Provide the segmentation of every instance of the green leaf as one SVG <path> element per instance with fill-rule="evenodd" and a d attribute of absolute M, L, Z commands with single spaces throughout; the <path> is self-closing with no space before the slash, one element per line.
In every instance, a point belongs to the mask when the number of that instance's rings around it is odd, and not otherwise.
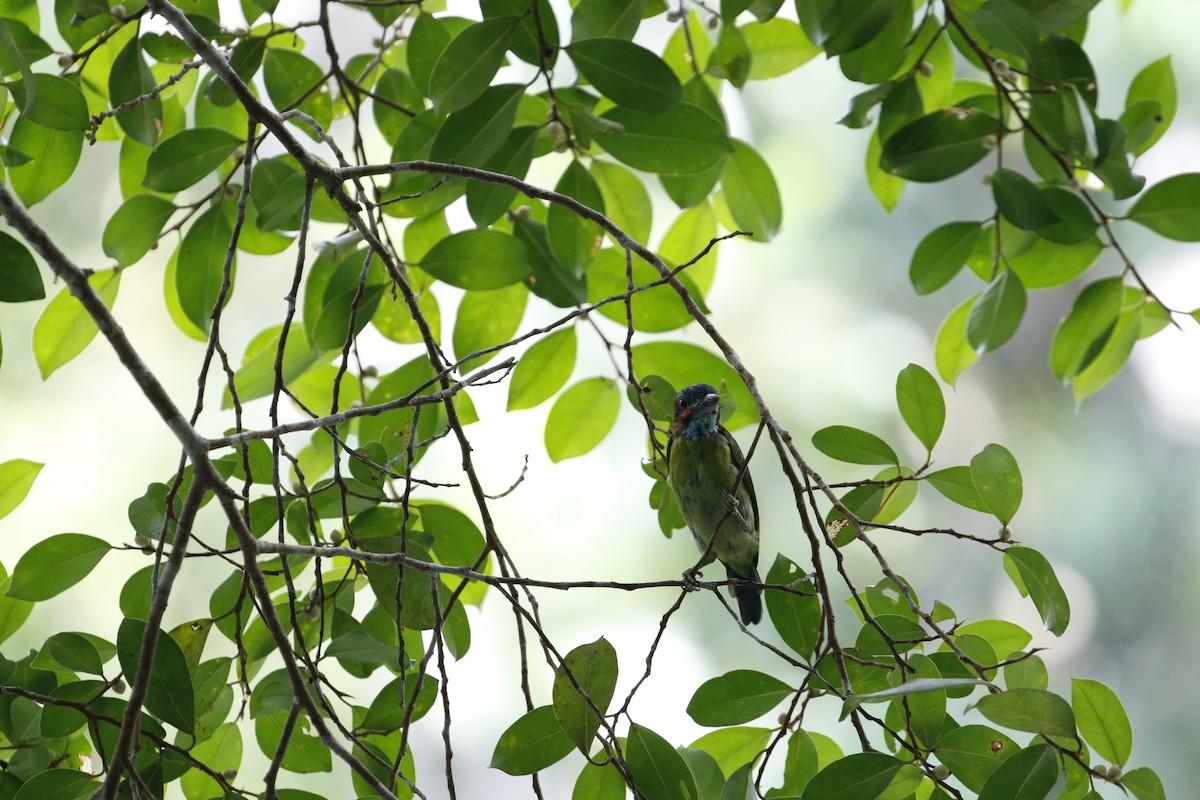
<path fill-rule="evenodd" d="M 11 185 L 26 207 L 34 205 L 47 197 L 70 179 L 79 161 L 82 150 L 83 136 L 81 130 L 55 130 L 38 125 L 24 116 L 19 116 L 14 124 L 7 144 L 11 149 L 28 157 L 29 161 L 8 168 Z"/>
<path fill-rule="evenodd" d="M 1058 794 L 1052 790 L 1059 780 L 1060 768 L 1057 754 L 1048 744 L 1031 746 L 1015 754 L 999 765 L 988 779 L 979 794 L 979 800 L 1041 800 Z M 1004 695 L 992 695 L 999 698 Z"/>
<path fill-rule="evenodd" d="M 1003 620 L 982 620 L 962 625 L 955 630 L 958 635 L 968 635 L 979 636 L 987 640 L 998 655 L 1007 655 L 1023 651 L 1031 641 L 1032 635 L 1023 628 L 1014 623 Z"/>
<path fill-rule="evenodd" d="M 548 415 L 545 431 L 545 444 L 551 460 L 555 462 L 585 454 L 593 449 L 604 439 L 615 423 L 620 404 L 620 391 L 615 381 L 605 377 L 594 377 L 578 382 L 563 392 L 554 403 Z"/>
<path fill-rule="evenodd" d="M 465 289 L 496 289 L 523 280 L 530 270 L 525 248 L 517 238 L 498 231 L 474 229 L 460 232 L 442 239 L 422 258 L 419 267 L 445 283 Z"/>
<path fill-rule="evenodd" d="M 108 80 L 109 100 L 113 108 L 129 102 L 132 106 L 116 115 L 117 122 L 128 136 L 148 146 L 154 145 L 162 128 L 164 112 L 161 98 L 152 92 L 156 83 L 154 76 L 142 53 L 140 37 L 133 36 L 113 61 Z M 225 86 L 220 80 L 211 81 L 210 86 Z M 86 128 L 86 104 L 84 112 Z"/>
<path fill-rule="evenodd" d="M 1004 525 L 1008 525 L 1019 507 L 1022 496 L 1022 480 L 1017 462 L 1006 448 L 997 444 L 989 444 L 978 454 L 972 458 L 970 468 L 971 477 L 979 496 L 992 514 Z"/>
<path fill-rule="evenodd" d="M 979 792 L 992 774 L 1001 763 L 1018 752 L 1019 747 L 1014 740 L 999 731 L 983 725 L 965 725 L 947 732 L 939 742 L 936 751 L 939 760 L 951 769 L 952 774 L 972 792 Z"/>
<path fill-rule="evenodd" d="M 194 726 L 194 696 L 191 676 L 183 651 L 173 638 L 158 630 L 145 705 L 146 710 L 166 723 L 174 726 L 189 734 Z M 117 653 L 122 669 L 127 676 L 137 675 L 142 644 L 146 629 L 146 621 L 126 618 L 119 627 L 117 638 Z"/>
<path fill-rule="evenodd" d="M 823 428 L 812 435 L 813 445 L 824 454 L 839 461 L 856 464 L 867 464 L 898 465 L 899 460 L 894 450 L 883 440 L 871 433 L 847 426 L 836 425 Z"/>
<path fill-rule="evenodd" d="M 765 589 L 765 602 L 768 614 L 780 638 L 805 660 L 811 660 L 820 637 L 822 616 L 820 602 L 812 583 L 806 580 L 796 584 L 805 576 L 793 561 L 778 553 L 765 581 L 770 584 L 791 585 L 795 592 L 776 589 Z"/>
<path fill-rule="evenodd" d="M 772 676 L 752 670 L 735 670 L 703 683 L 693 695 L 687 707 L 687 712 L 697 724 L 709 727 L 721 727 L 748 722 L 765 714 L 794 692 L 794 688 Z"/>
<path fill-rule="evenodd" d="M 1170 56 L 1165 56 L 1142 69 L 1131 83 L 1125 101 L 1125 112 L 1121 116 L 1120 122 L 1130 133 L 1128 144 L 1130 152 L 1135 155 L 1141 155 L 1157 142 L 1173 122 L 1177 108 L 1177 89 Z M 1150 121 L 1154 124 L 1142 135 L 1135 140 L 1127 115 L 1138 104 L 1152 105 L 1155 113 Z"/>
<path fill-rule="evenodd" d="M 1040 35 L 1036 21 L 1025 8 L 1006 0 L 989 0 L 971 15 L 971 20 L 991 45 L 1028 60 L 1038 47 Z"/>
<path fill-rule="evenodd" d="M 241 402 L 269 395 L 273 392 L 276 380 L 276 364 L 281 328 L 274 327 L 261 332 L 247 348 L 242 365 L 235 373 L 234 382 Z M 320 354 L 308 345 L 304 332 L 299 323 L 293 323 L 288 333 L 282 361 L 282 380 L 286 386 L 319 360 Z M 227 390 L 222 401 L 222 408 L 231 408 L 231 399 Z"/>
<path fill-rule="evenodd" d="M 625 754 L 630 773 L 638 792 L 648 800 L 678 800 L 697 797 L 695 781 L 683 757 L 664 739 L 653 731 L 635 723 L 629 729 Z"/>
<path fill-rule="evenodd" d="M 765 22 L 750 22 L 740 27 L 752 56 L 748 78 L 752 80 L 762 80 L 781 76 L 794 70 L 813 58 L 821 52 L 804 34 L 803 29 L 794 21 L 781 17 L 776 17 Z"/>
<path fill-rule="evenodd" d="M 1167 795 L 1161 780 L 1153 770 L 1147 767 L 1141 767 L 1125 773 L 1121 778 L 1120 784 L 1139 800 L 1166 800 Z"/>
<path fill-rule="evenodd" d="M 78 356 L 98 333 L 98 329 L 91 317 L 65 286 L 47 305 L 35 324 L 33 332 L 33 350 L 43 381 L 56 370 Z M 115 301 L 119 282 L 119 272 L 111 269 L 94 273 L 88 278 L 88 282 L 107 307 L 111 308 Z"/>
<path fill-rule="evenodd" d="M 262 76 L 268 97 L 279 112 L 296 108 L 310 116 L 327 131 L 333 119 L 332 102 L 324 70 L 313 61 L 297 51 L 278 47 L 269 47 L 264 57 Z M 295 121 L 299 128 L 312 138 L 316 139 L 317 135 L 306 123 Z"/>
<path fill-rule="evenodd" d="M 1097 237 L 1092 236 L 1083 241 L 1068 245 L 1059 244 L 1042 238 L 1036 239 L 1030 247 L 1008 258 L 1010 270 L 1018 275 L 1027 289 L 1047 288 L 1064 284 L 1078 277 L 1094 262 L 1105 248 Z"/>
<path fill-rule="evenodd" d="M 460 361 L 471 353 L 507 342 L 512 338 L 520 324 L 528 301 L 529 289 L 522 283 L 515 283 L 502 288 L 482 291 L 467 291 L 460 302 L 453 334 L 453 351 Z M 479 367 L 495 356 L 494 352 L 470 361 L 460 369 L 463 373 Z"/>
<path fill-rule="evenodd" d="M 602 94 L 618 105 L 647 114 L 661 114 L 671 109 L 683 96 L 682 84 L 661 58 L 649 50 L 626 39 L 614 37 L 596 37 L 574 41 L 566 50 L 581 75 Z"/>
<path fill-rule="evenodd" d="M 935 364 L 942 380 L 953 386 L 959 375 L 978 360 L 978 355 L 967 339 L 967 322 L 978 295 L 972 295 L 955 309 L 943 322 L 937 334 L 935 349 Z"/>
<path fill-rule="evenodd" d="M 43 466 L 43 464 L 23 459 L 13 459 L 0 464 L 0 518 L 7 516 L 24 500 Z"/>
<path fill-rule="evenodd" d="M 19 559 L 14 569 L 7 595 L 15 599 L 37 602 L 54 597 L 79 582 L 90 573 L 112 547 L 104 540 L 83 534 L 65 533 L 51 536 L 36 543 Z"/>
<path fill-rule="evenodd" d="M 141 193 L 128 198 L 117 210 L 109 220 L 103 232 L 102 243 L 105 254 L 116 260 L 122 266 L 128 266 L 137 262 L 156 245 L 165 224 L 178 208 L 172 203 L 156 195 Z"/>
<path fill-rule="evenodd" d="M 945 402 L 940 387 L 928 371 L 916 364 L 910 364 L 897 376 L 896 393 L 898 407 L 907 425 L 930 453 L 942 432 L 945 420 Z"/>
<path fill-rule="evenodd" d="M 559 264 L 578 276 L 582 275 L 596 254 L 602 241 L 603 233 L 598 224 L 580 216 L 573 211 L 557 203 L 551 203 L 548 209 L 546 223 L 547 237 L 551 251 Z M 563 173 L 555 187 L 555 191 L 573 198 L 586 206 L 601 213 L 605 212 L 604 201 L 599 186 L 580 161 L 572 161 Z"/>
<path fill-rule="evenodd" d="M 558 263 L 550 248 L 545 227 L 542 223 L 526 217 L 517 217 L 513 222 L 514 235 L 525 247 L 529 257 L 530 277 L 526 280 L 532 292 L 559 308 L 572 308 L 587 301 L 588 283 L 583 276 L 575 274 Z"/>
<path fill-rule="evenodd" d="M 576 780 L 571 796 L 571 800 L 625 800 L 627 787 L 625 781 L 618 769 L 613 764 L 585 763 Z"/>
<path fill-rule="evenodd" d="M 149 156 L 143 185 L 152 190 L 162 192 L 177 192 L 194 185 L 224 162 L 243 142 L 241 138 L 220 128 L 208 127 L 197 127 L 185 129 L 160 141 Z"/>
<path fill-rule="evenodd" d="M 1050 353 L 1050 366 L 1055 376 L 1064 383 L 1073 378 L 1095 361 L 1115 329 L 1125 289 L 1122 278 L 1118 276 L 1094 282 L 1083 289 L 1077 297 L 1070 313 L 1063 321 L 1055 335 Z"/>
<path fill-rule="evenodd" d="M 1128 716 L 1115 692 L 1105 684 L 1092 680 L 1073 678 L 1071 703 L 1080 732 L 1084 739 L 1101 757 L 1114 764 L 1127 764 L 1131 753 L 1133 734 Z"/>
<path fill-rule="evenodd" d="M 574 369 L 577 350 L 577 339 L 575 328 L 571 326 L 547 335 L 530 347 L 519 360 L 510 378 L 507 410 L 511 411 L 535 407 L 550 398 L 565 385 Z"/>
<path fill-rule="evenodd" d="M 1136 291 L 1126 286 L 1126 297 L 1112 332 L 1093 361 L 1076 376 L 1073 383 L 1073 393 L 1077 403 L 1096 392 L 1118 374 L 1126 362 L 1142 331 L 1145 306 L 1140 299 L 1130 303 L 1129 296 Z"/>
<path fill-rule="evenodd" d="M 728 727 L 712 731 L 702 736 L 691 744 L 690 748 L 702 750 L 715 758 L 723 773 L 730 774 L 739 767 L 756 759 L 766 746 L 769 738 L 773 733 L 770 729 L 758 727 Z"/>
<path fill-rule="evenodd" d="M 8 234 L 0 231 L 0 302 L 23 302 L 45 298 L 45 291 L 40 273 L 33 256 L 22 242 Z"/>
<path fill-rule="evenodd" d="M 879 166 L 887 173 L 916 182 L 937 182 L 963 172 L 981 160 L 991 151 L 985 144 L 985 137 L 997 137 L 1000 132 L 998 120 L 988 113 L 972 108 L 939 109 L 906 125 L 894 134 L 884 144 Z"/>
<path fill-rule="evenodd" d="M 779 190 L 769 166 L 759 153 L 749 145 L 739 140 L 733 140 L 733 155 L 726 160 L 721 177 L 721 186 L 731 214 L 738 227 L 753 234 L 756 241 L 769 242 L 782 224 L 782 208 Z"/>
<path fill-rule="evenodd" d="M 1170 177 L 1150 187 L 1143 194 L 1129 211 L 1128 218 L 1167 238 L 1189 242 L 1200 241 L 1200 173 L 1185 173 Z"/>
<path fill-rule="evenodd" d="M 1005 552 L 1005 568 L 1011 577 L 1019 578 L 1019 583 L 1014 580 L 1019 590 L 1031 597 L 1047 629 L 1057 636 L 1061 636 L 1068 626 L 1070 619 L 1069 601 L 1050 564 L 1041 553 L 1026 547 L 1010 547 Z"/>
<path fill-rule="evenodd" d="M 556 670 L 552 692 L 554 713 L 562 729 L 584 755 L 588 755 L 595 736 L 612 699 L 617 680 L 618 668 L 616 651 L 606 639 L 602 637 L 594 642 L 577 647 L 567 654 L 562 665 Z"/>
<path fill-rule="evenodd" d="M 596 134 L 596 142 L 618 160 L 633 168 L 655 173 L 674 175 L 699 172 L 715 165 L 733 150 L 721 121 L 702 108 L 686 101 L 680 101 L 665 113 L 653 115 L 618 107 L 605 112 L 602 117 L 620 126 L 620 131 L 601 131 Z"/>
<path fill-rule="evenodd" d="M 213 312 L 219 298 L 224 276 L 223 269 L 233 232 L 224 209 L 219 206 L 211 206 L 197 218 L 184 236 L 179 247 L 175 277 L 175 285 L 182 309 L 188 320 L 206 333 L 210 330 Z"/>
<path fill-rule="evenodd" d="M 957 275 L 974 249 L 982 228 L 981 223 L 963 221 L 944 224 L 936 228 L 924 237 L 915 250 L 910 265 L 909 273 L 911 282 L 919 295 L 929 294 L 944 286 Z"/>
<path fill-rule="evenodd" d="M 1037 230 L 1059 221 L 1059 217 L 1035 185 L 1028 179 L 1014 170 L 1002 168 L 996 170 L 992 176 L 992 189 L 997 208 L 1004 217 L 1016 227 L 1027 230 Z"/>
<path fill-rule="evenodd" d="M 752 58 L 748 44 L 740 29 L 735 25 L 723 25 L 720 30 L 715 47 L 709 57 L 704 74 L 726 80 L 737 89 L 741 89 L 748 79 Z"/>
<path fill-rule="evenodd" d="M 803 800 L 872 800 L 881 796 L 905 765 L 902 761 L 882 753 L 856 753 L 835 761 L 816 774 L 806 787 L 802 796 Z"/>
<path fill-rule="evenodd" d="M 1015 335 L 1026 310 L 1027 294 L 1019 276 L 1013 270 L 1005 270 L 991 282 L 973 306 L 967 321 L 966 332 L 968 343 L 979 353 L 988 352 L 999 348 Z"/>
<path fill-rule="evenodd" d="M 644 15 L 648 0 L 581 0 L 575 5 L 571 17 L 571 25 L 574 42 L 593 37 L 618 37 L 630 40 L 637 31 Z"/>
<path fill-rule="evenodd" d="M 73 800 L 86 797 L 99 788 L 99 782 L 89 774 L 75 769 L 55 768 L 43 771 L 33 775 L 18 788 L 12 796 L 12 800 Z"/>
<path fill-rule="evenodd" d="M 558 723 L 553 706 L 541 706 L 527 713 L 515 722 L 503 733 L 498 741 L 491 760 L 490 766 L 511 775 L 527 775 L 544 769 L 561 760 L 574 749 L 573 743 Z"/>
<path fill-rule="evenodd" d="M 51 130 L 80 132 L 89 126 L 89 117 L 86 99 L 76 84 L 64 78 L 44 73 L 34 73 L 36 90 L 33 94 L 36 99 L 24 109 L 22 116 L 32 122 Z M 27 106 L 27 88 L 26 81 L 22 80 L 8 85 L 18 106 Z"/>
<path fill-rule="evenodd" d="M 520 19 L 513 16 L 500 16 L 469 25 L 446 45 L 434 65 L 429 84 L 429 95 L 440 112 L 447 113 L 468 105 L 486 90 L 503 62 L 506 50 Z"/>
<path fill-rule="evenodd" d="M 197 744 L 190 752 L 193 757 L 216 772 L 231 770 L 236 771 L 241 765 L 243 753 L 243 744 L 240 726 L 232 722 L 225 722 L 218 726 L 211 736 Z M 191 769 L 181 777 L 180 785 L 187 799 L 218 797 L 223 793 L 219 783 L 206 773 L 196 769 Z"/>
<path fill-rule="evenodd" d="M 95 643 L 88 636 L 75 632 L 60 632 L 52 635 L 46 640 L 34 659 L 33 666 L 46 670 L 80 672 L 97 675 L 102 675 L 104 662 Z M 109 645 L 108 658 L 116 652 Z"/>
<path fill-rule="evenodd" d="M 633 324 L 636 330 L 648 332 L 661 332 L 678 329 L 692 322 L 693 318 L 674 289 L 665 283 L 653 288 L 635 293 L 631 297 Z M 598 252 L 587 272 L 588 301 L 595 303 L 609 297 L 622 295 L 629 290 L 628 268 L 625 251 L 606 247 Z M 644 286 L 659 280 L 661 276 L 654 267 L 637 257 L 633 257 L 633 286 Z M 602 315 L 623 325 L 627 322 L 627 305 L 619 300 L 602 306 L 599 310 Z M 678 277 L 698 302 L 703 303 L 698 287 L 683 274 Z"/>
<path fill-rule="evenodd" d="M 1072 737 L 1076 736 L 1075 718 L 1070 706 L 1065 699 L 1051 692 L 1035 689 L 1012 689 L 1000 693 L 986 695 L 977 702 L 976 709 L 985 717 L 996 724 L 1015 730 L 1048 735 Z"/>
<path fill-rule="evenodd" d="M 606 216 L 618 227 L 622 229 L 636 241 L 644 243 L 649 240 L 653 210 L 649 194 L 641 179 L 632 172 L 617 164 L 593 158 L 588 170 L 599 188 Z M 665 245 L 661 245 L 660 252 L 663 257 L 679 261 L 676 257 L 666 252 Z"/>
<path fill-rule="evenodd" d="M 539 129 L 534 126 L 524 126 L 513 129 L 500 147 L 483 165 L 485 169 L 523 179 L 526 175 L 532 162 Z M 466 188 L 467 207 L 473 221 L 480 227 L 486 227 L 501 217 L 511 206 L 517 195 L 516 189 L 501 185 L 479 181 L 471 181 Z"/>

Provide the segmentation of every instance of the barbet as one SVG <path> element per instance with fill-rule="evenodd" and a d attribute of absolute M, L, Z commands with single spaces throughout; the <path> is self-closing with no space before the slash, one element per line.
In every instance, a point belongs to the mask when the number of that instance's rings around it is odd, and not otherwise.
<path fill-rule="evenodd" d="M 749 471 L 743 469 L 744 457 L 734 438 L 719 422 L 720 399 L 716 389 L 708 384 L 695 384 L 680 391 L 675 401 L 673 426 L 668 440 L 667 459 L 670 482 L 684 519 L 701 551 L 706 554 L 699 567 L 718 559 L 725 567 L 729 578 L 761 582 L 756 568 L 759 554 L 759 515 L 756 498 Z M 744 625 L 758 623 L 762 618 L 762 589 L 752 586 L 739 585 L 731 587 Z"/>

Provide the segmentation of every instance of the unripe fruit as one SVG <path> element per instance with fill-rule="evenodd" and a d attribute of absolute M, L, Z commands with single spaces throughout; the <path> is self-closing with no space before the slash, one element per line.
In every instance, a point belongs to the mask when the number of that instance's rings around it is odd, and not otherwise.
<path fill-rule="evenodd" d="M 931 772 L 932 777 L 938 780 L 943 781 L 949 778 L 951 774 L 951 770 L 945 765 L 938 765 Z"/>
<path fill-rule="evenodd" d="M 998 143 L 998 139 L 996 135 L 992 134 L 988 134 L 981 139 L 981 143 L 984 148 L 989 150 L 997 148 Z"/>
<path fill-rule="evenodd" d="M 934 67 L 930 62 L 923 60 L 918 64 L 918 72 L 923 76 L 928 78 L 932 76 L 934 72 Z"/>
<path fill-rule="evenodd" d="M 112 686 L 112 690 L 116 693 L 121 694 L 125 692 L 127 688 L 126 683 L 122 679 L 118 678 L 113 682 Z"/>
<path fill-rule="evenodd" d="M 530 206 L 526 205 L 520 205 L 512 212 L 512 216 L 517 219 L 526 219 L 530 217 L 532 210 Z"/>
<path fill-rule="evenodd" d="M 226 768 L 221 774 L 223 779 L 228 782 L 232 782 L 236 779 L 238 772 L 236 769 L 230 768 Z"/>
<path fill-rule="evenodd" d="M 548 137 L 556 141 L 562 139 L 565 134 L 565 128 L 561 122 L 557 120 L 551 120 L 546 126 L 546 132 Z"/>
<path fill-rule="evenodd" d="M 110 9 L 110 13 L 115 19 L 120 20 L 126 19 L 128 15 L 125 6 L 122 4 L 115 4 Z"/>
<path fill-rule="evenodd" d="M 75 62 L 75 58 L 74 54 L 61 54 L 58 59 L 58 66 L 61 68 L 66 69 L 72 66 Z"/>

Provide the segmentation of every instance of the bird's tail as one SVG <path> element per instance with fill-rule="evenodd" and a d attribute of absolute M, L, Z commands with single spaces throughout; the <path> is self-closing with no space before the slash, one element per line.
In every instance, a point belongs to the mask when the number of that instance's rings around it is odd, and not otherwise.
<path fill-rule="evenodd" d="M 762 620 L 763 612 L 762 589 L 752 586 L 737 585 L 730 587 L 737 602 L 741 619 L 744 625 L 756 624 Z M 726 565 L 727 576 L 731 579 L 739 579 L 760 583 L 761 579 L 756 569 L 752 567 L 748 575 L 739 575 Z"/>

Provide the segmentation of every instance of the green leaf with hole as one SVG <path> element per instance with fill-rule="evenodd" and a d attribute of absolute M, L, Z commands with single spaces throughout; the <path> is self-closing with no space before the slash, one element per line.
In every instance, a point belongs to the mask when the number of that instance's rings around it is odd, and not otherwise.
<path fill-rule="evenodd" d="M 1129 211 L 1128 218 L 1169 239 L 1190 242 L 1200 241 L 1200 173 L 1185 173 L 1170 177 L 1148 188 Z"/>
<path fill-rule="evenodd" d="M 902 416 L 910 429 L 927 449 L 931 452 L 941 434 L 945 420 L 945 402 L 939 384 L 928 371 L 916 364 L 911 364 L 899 373 L 896 386 L 897 403 Z"/>
<path fill-rule="evenodd" d="M 612 645 L 602 637 L 594 642 L 577 647 L 570 652 L 556 671 L 552 691 L 554 713 L 563 730 L 581 752 L 587 755 L 614 694 L 618 671 L 617 654 Z"/>
<path fill-rule="evenodd" d="M 111 217 L 105 227 L 102 238 L 102 244 L 105 254 L 116 260 L 122 266 L 128 266 L 137 262 L 155 246 L 166 223 L 177 209 L 173 203 L 156 195 L 144 193 L 134 195 L 126 200 Z"/>
<path fill-rule="evenodd" d="M 520 357 L 510 379 L 507 407 L 508 411 L 532 408 L 547 400 L 565 385 L 574 369 L 577 350 L 577 338 L 574 326 L 543 336 Z"/>
<path fill-rule="evenodd" d="M 23 302 L 45 298 L 45 291 L 37 263 L 25 244 L 8 234 L 0 231 L 0 302 Z"/>
<path fill-rule="evenodd" d="M 34 544 L 18 561 L 14 569 L 7 595 L 16 599 L 37 602 L 54 597 L 79 582 L 91 572 L 99 562 L 112 548 L 107 542 L 96 537 L 75 533 L 65 533 L 51 536 Z"/>
<path fill-rule="evenodd" d="M 566 48 L 580 74 L 602 94 L 618 105 L 647 114 L 661 114 L 671 109 L 683 96 L 682 84 L 663 60 L 651 51 L 626 39 L 614 37 L 595 37 L 575 41 Z"/>
<path fill-rule="evenodd" d="M 774 677 L 754 670 L 734 670 L 719 677 L 708 680 L 697 689 L 687 706 L 687 712 L 697 724 L 709 727 L 721 727 L 749 722 L 767 713 L 794 692 L 794 688 Z"/>
<path fill-rule="evenodd" d="M 32 341 L 33 351 L 43 380 L 80 354 L 98 333 L 97 325 L 68 289 L 64 286 L 45 308 L 34 326 Z M 88 282 L 104 304 L 111 309 L 116 297 L 119 284 L 119 272 L 111 269 L 94 273 L 88 278 Z"/>
<path fill-rule="evenodd" d="M 181 191 L 197 183 L 221 164 L 244 142 L 241 138 L 223 129 L 212 127 L 196 127 L 183 130 L 160 141 L 151 153 L 147 165 L 143 185 L 155 191 L 168 193 Z"/>
<path fill-rule="evenodd" d="M 894 450 L 885 441 L 871 433 L 847 426 L 838 425 L 824 428 L 813 434 L 812 439 L 813 445 L 820 451 L 831 458 L 848 463 L 875 465 L 898 465 L 899 460 Z"/>
<path fill-rule="evenodd" d="M 429 95 L 440 112 L 447 113 L 468 105 L 482 94 L 488 87 L 503 62 L 505 52 L 520 20 L 517 16 L 501 16 L 474 23 L 464 29 L 447 44 L 434 65 L 429 84 Z"/>
<path fill-rule="evenodd" d="M 1023 595 L 1028 595 L 1033 601 L 1047 630 L 1060 637 L 1065 631 L 1070 621 L 1070 608 L 1069 601 L 1050 563 L 1040 552 L 1027 547 L 1010 547 L 1005 552 L 1005 570 Z"/>
<path fill-rule="evenodd" d="M 495 230 L 465 230 L 444 238 L 431 248 L 420 261 L 419 266 L 434 277 L 450 285 L 465 289 L 497 289 L 522 280 L 529 274 L 530 269 L 524 244 L 512 236 Z"/>
<path fill-rule="evenodd" d="M 620 404 L 620 391 L 616 382 L 606 377 L 592 377 L 574 384 L 559 396 L 550 410 L 545 429 L 545 445 L 552 461 L 556 462 L 585 454 L 593 449 L 604 439 L 615 423 Z"/>
<path fill-rule="evenodd" d="M 573 750 L 573 744 L 558 722 L 552 705 L 537 707 L 524 715 L 510 726 L 500 737 L 494 750 L 490 766 L 511 775 L 527 775 L 544 769 L 561 760 Z"/>
<path fill-rule="evenodd" d="M 1022 480 L 1018 465 L 1015 459 L 1007 449 L 997 444 L 989 444 L 978 454 L 972 458 L 970 466 L 971 477 L 979 496 L 992 514 L 1004 525 L 1008 525 L 1018 509 L 1022 498 Z"/>
<path fill-rule="evenodd" d="M 1142 69 L 1130 84 L 1125 101 L 1125 111 L 1119 120 L 1129 133 L 1128 148 L 1133 155 L 1141 155 L 1157 142 L 1173 122 L 1177 109 L 1177 88 L 1170 55 L 1154 61 Z M 1136 128 L 1130 124 L 1129 113 L 1139 105 L 1151 106 L 1154 113 L 1149 118 L 1150 125 L 1135 138 L 1134 132 Z"/>

